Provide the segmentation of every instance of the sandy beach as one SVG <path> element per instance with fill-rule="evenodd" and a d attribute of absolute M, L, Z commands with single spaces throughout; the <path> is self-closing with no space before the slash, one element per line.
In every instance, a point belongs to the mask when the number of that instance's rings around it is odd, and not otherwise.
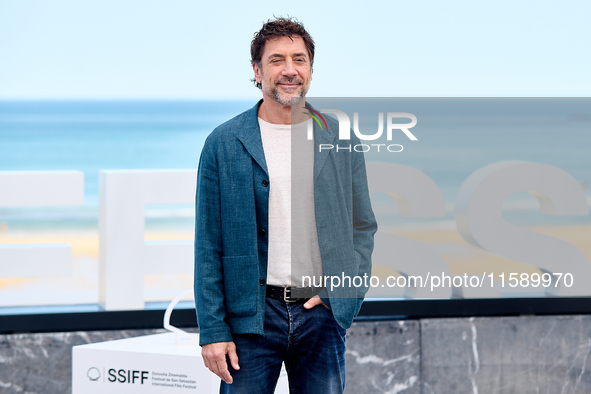
<path fill-rule="evenodd" d="M 44 305 L 97 304 L 98 298 L 99 231 L 85 230 L 79 231 L 53 231 L 7 232 L 0 234 L 0 244 L 25 244 L 68 243 L 72 248 L 73 260 L 71 276 L 67 277 L 45 278 L 0 278 L 0 307 L 13 306 Z M 193 288 L 193 272 L 175 275 L 145 275 L 144 282 L 145 286 L 144 297 L 146 301 L 168 301 L 184 291 Z M 159 231 L 155 232 L 146 232 L 145 241 L 192 240 L 194 236 L 192 232 Z"/>
<path fill-rule="evenodd" d="M 53 231 L 17 232 L 4 231 L 0 236 L 0 244 L 55 243 L 66 243 L 72 246 L 73 258 L 72 274 L 68 277 L 35 279 L 29 278 L 0 278 L 0 306 L 44 305 L 59 304 L 92 304 L 98 302 L 98 282 L 99 240 L 98 231 L 85 230 L 83 231 L 57 232 Z M 389 230 L 393 234 L 409 238 L 429 244 L 441 253 L 452 275 L 481 275 L 485 272 L 505 273 L 540 273 L 539 269 L 532 265 L 507 259 L 478 249 L 468 244 L 456 230 L 439 230 L 417 231 Z M 185 274 L 173 275 L 145 275 L 145 301 L 165 301 L 192 287 L 192 271 Z M 531 230 L 563 240 L 577 247 L 591 262 L 591 226 L 554 226 L 530 227 Z M 155 231 L 146 233 L 145 241 L 168 240 L 193 240 L 193 232 Z M 398 271 L 375 262 L 372 274 L 384 279 L 390 275 L 399 276 Z M 391 296 L 401 296 L 400 292 L 390 291 Z M 483 292 L 482 297 L 489 293 Z"/>

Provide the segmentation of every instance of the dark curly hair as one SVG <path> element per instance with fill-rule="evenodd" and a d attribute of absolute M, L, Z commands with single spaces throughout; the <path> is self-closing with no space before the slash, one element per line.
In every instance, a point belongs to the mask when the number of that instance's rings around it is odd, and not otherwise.
<path fill-rule="evenodd" d="M 310 60 L 311 66 L 313 65 L 315 46 L 313 39 L 305 29 L 302 23 L 295 18 L 286 18 L 280 17 L 273 20 L 268 20 L 263 26 L 260 31 L 256 32 L 251 43 L 251 64 L 261 65 L 261 60 L 266 41 L 274 38 L 286 36 L 292 39 L 293 36 L 298 36 L 302 38 L 307 49 Z M 262 85 L 253 78 L 252 81 L 258 89 L 262 89 Z"/>

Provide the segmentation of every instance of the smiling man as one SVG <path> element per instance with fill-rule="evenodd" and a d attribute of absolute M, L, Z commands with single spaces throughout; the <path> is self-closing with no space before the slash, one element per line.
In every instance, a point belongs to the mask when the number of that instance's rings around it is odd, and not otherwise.
<path fill-rule="evenodd" d="M 263 99 L 251 109 L 216 128 L 205 142 L 199 163 L 196 198 L 195 293 L 203 360 L 206 366 L 222 379 L 220 393 L 273 393 L 283 362 L 288 373 L 290 391 L 296 393 L 342 393 L 345 385 L 345 334 L 359 310 L 366 289 L 350 289 L 346 291 L 305 286 L 303 278 L 345 274 L 360 277 L 370 274 L 373 237 L 377 227 L 369 200 L 363 153 L 321 154 L 315 148 L 320 141 L 333 141 L 339 126 L 331 118 L 323 135 L 315 128 L 314 142 L 292 137 L 305 135 L 309 117 L 305 99 L 312 77 L 314 42 L 302 24 L 293 19 L 279 18 L 267 22 L 255 35 L 251 45 L 251 59 L 255 85 L 262 90 Z"/>

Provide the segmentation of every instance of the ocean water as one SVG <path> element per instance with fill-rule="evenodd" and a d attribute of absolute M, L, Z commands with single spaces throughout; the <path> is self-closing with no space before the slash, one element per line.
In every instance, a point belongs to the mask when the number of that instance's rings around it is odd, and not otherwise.
<path fill-rule="evenodd" d="M 106 169 L 177 169 L 196 168 L 204 140 L 213 128 L 252 106 L 255 102 L 233 101 L 0 101 L 0 171 L 77 170 L 85 174 L 85 204 L 81 207 L 0 208 L 0 222 L 8 223 L 11 229 L 96 227 L 98 218 L 98 171 Z M 363 104 L 360 114 L 360 128 L 369 134 L 376 127 L 375 110 L 412 112 L 420 119 L 413 130 L 419 141 L 410 141 L 400 134 L 394 142 L 404 144 L 404 151 L 400 153 L 366 153 L 367 160 L 396 162 L 421 170 L 435 181 L 445 200 L 447 215 L 443 222 L 452 223 L 455 198 L 459 187 L 471 173 L 486 165 L 503 160 L 524 160 L 554 165 L 568 172 L 579 181 L 591 202 L 591 99 L 339 99 L 341 104 L 358 110 L 360 100 Z M 504 211 L 509 220 L 527 224 L 591 223 L 588 217 L 554 218 L 540 213 L 538 201 L 530 193 L 517 193 L 505 202 Z M 146 226 L 175 226 L 186 229 L 192 226 L 192 205 L 180 206 L 152 206 L 146 210 Z M 391 223 L 410 224 L 433 223 L 432 219 L 403 218 L 398 215 L 396 205 L 378 195 L 373 199 L 381 217 Z M 311 99 L 312 103 L 318 108 L 331 99 Z"/>
<path fill-rule="evenodd" d="M 98 170 L 118 169 L 196 169 L 201 149 L 206 137 L 216 126 L 252 106 L 251 102 L 229 101 L 220 102 L 202 101 L 58 101 L 0 102 L 0 171 L 78 170 L 84 172 L 85 184 L 85 202 L 83 207 L 50 207 L 0 208 L 0 222 L 5 221 L 12 229 L 85 227 L 96 228 L 98 220 Z M 192 226 L 192 206 L 160 206 L 147 209 L 146 225 Z"/>

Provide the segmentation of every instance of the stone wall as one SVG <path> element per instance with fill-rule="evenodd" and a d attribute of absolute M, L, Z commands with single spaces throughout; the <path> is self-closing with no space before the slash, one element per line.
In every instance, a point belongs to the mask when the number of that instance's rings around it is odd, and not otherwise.
<path fill-rule="evenodd" d="M 348 330 L 347 345 L 347 393 L 355 394 L 372 393 L 438 394 L 487 393 L 519 394 L 538 393 L 591 393 L 591 367 L 586 363 L 591 350 L 591 316 L 547 316 L 435 319 L 394 321 L 357 322 Z M 76 345 L 155 333 L 163 330 L 127 330 L 85 332 L 0 335 L 0 393 L 69 393 L 71 389 L 71 348 Z"/>

